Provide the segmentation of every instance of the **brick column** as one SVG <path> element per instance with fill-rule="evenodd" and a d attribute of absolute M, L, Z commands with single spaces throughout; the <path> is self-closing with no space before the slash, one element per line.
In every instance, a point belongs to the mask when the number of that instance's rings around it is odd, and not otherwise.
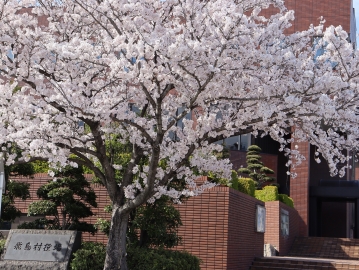
<path fill-rule="evenodd" d="M 307 142 L 296 142 L 291 144 L 293 149 L 297 145 L 300 152 L 306 159 L 298 166 L 292 171 L 297 173 L 297 178 L 290 178 L 290 196 L 293 200 L 295 209 L 298 211 L 300 219 L 299 226 L 299 232 L 301 236 L 308 236 L 308 230 L 309 220 L 308 222 L 309 214 L 309 181 L 310 159 L 310 144 Z"/>

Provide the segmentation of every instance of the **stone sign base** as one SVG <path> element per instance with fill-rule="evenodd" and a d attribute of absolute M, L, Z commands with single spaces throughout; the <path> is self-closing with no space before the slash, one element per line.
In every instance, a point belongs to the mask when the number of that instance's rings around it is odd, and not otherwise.
<path fill-rule="evenodd" d="M 10 231 L 5 245 L 5 249 L 0 262 L 0 269 L 7 269 L 11 270 L 15 269 L 28 270 L 67 270 L 69 266 L 69 261 L 73 252 L 79 248 L 81 243 L 81 233 L 76 231 L 60 230 L 24 230 L 16 229 Z"/>

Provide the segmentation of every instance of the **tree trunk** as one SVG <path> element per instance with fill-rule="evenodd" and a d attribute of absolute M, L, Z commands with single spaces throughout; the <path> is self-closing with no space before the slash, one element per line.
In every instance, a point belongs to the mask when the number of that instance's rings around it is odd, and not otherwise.
<path fill-rule="evenodd" d="M 128 223 L 129 213 L 123 211 L 119 211 L 119 207 L 113 206 L 111 224 L 107 248 L 104 270 L 128 270 L 126 258 L 126 236 Z"/>

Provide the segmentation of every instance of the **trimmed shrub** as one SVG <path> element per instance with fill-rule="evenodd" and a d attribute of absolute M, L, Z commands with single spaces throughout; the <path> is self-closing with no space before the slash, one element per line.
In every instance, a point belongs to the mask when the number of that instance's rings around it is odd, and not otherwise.
<path fill-rule="evenodd" d="M 261 188 L 265 182 L 272 181 L 276 180 L 275 179 L 274 177 L 268 176 L 268 174 L 274 174 L 273 170 L 265 166 L 261 160 L 261 148 L 256 145 L 252 145 L 248 147 L 248 151 L 246 155 L 246 159 L 247 167 L 245 168 L 239 168 L 238 171 L 241 174 L 243 174 L 252 179 L 256 182 L 257 187 Z"/>
<path fill-rule="evenodd" d="M 277 201 L 278 199 L 278 188 L 275 186 L 266 186 L 261 190 L 255 190 L 255 198 L 264 202 L 271 201 Z"/>
<path fill-rule="evenodd" d="M 239 190 L 238 187 L 238 179 L 239 181 L 238 175 L 236 171 L 232 170 L 231 173 L 231 179 L 221 178 L 217 177 L 213 172 L 209 172 L 208 175 L 207 174 L 209 180 L 215 183 L 233 188 L 234 189 Z"/>
<path fill-rule="evenodd" d="M 238 178 L 238 189 L 236 189 L 243 193 L 244 193 L 253 197 L 255 196 L 255 181 L 250 178 Z"/>
<path fill-rule="evenodd" d="M 280 201 L 289 206 L 293 208 L 294 208 L 294 204 L 293 199 L 285 194 L 280 194 L 278 195 L 279 201 Z"/>
<path fill-rule="evenodd" d="M 231 181 L 230 185 L 233 189 L 238 190 L 239 190 L 239 180 L 238 175 L 236 171 L 232 170 L 231 173 Z"/>
<path fill-rule="evenodd" d="M 6 239 L 0 239 L 0 256 L 4 251 L 6 241 Z"/>
<path fill-rule="evenodd" d="M 200 260 L 196 257 L 186 252 L 161 249 L 153 249 L 134 247 L 129 247 L 127 250 L 127 260 L 128 268 L 132 270 L 159 270 L 157 269 L 166 270 L 200 270 Z M 106 245 L 95 242 L 83 242 L 81 248 L 74 253 L 70 266 L 70 270 L 102 270 L 104 265 L 106 253 Z"/>
<path fill-rule="evenodd" d="M 266 186 L 261 190 L 255 190 L 255 198 L 264 202 L 271 201 L 278 201 L 278 200 L 289 206 L 294 208 L 294 204 L 293 199 L 289 197 L 285 194 L 278 194 L 278 188 L 275 186 Z"/>
<path fill-rule="evenodd" d="M 106 245 L 96 242 L 83 242 L 80 249 L 73 253 L 73 258 L 70 264 L 70 270 L 102 270 L 104 266 L 105 259 L 106 253 Z"/>
<path fill-rule="evenodd" d="M 167 270 L 200 270 L 200 260 L 196 257 L 186 252 L 169 250 L 161 249 L 151 249 L 143 248 L 133 247 L 128 249 L 127 254 L 127 258 L 128 268 L 132 270 L 156 270 L 160 269 Z"/>

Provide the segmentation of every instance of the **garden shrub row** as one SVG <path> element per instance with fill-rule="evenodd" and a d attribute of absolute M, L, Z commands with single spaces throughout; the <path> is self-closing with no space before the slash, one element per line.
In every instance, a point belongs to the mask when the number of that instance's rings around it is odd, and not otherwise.
<path fill-rule="evenodd" d="M 0 239 L 0 256 L 4 251 L 5 247 L 6 239 Z"/>
<path fill-rule="evenodd" d="M 256 190 L 255 193 L 255 198 L 264 202 L 272 201 L 276 201 L 279 200 L 278 195 L 278 188 L 275 186 L 266 186 L 261 190 Z"/>
<path fill-rule="evenodd" d="M 160 269 L 167 270 L 200 270 L 200 260 L 196 257 L 186 252 L 161 249 L 154 249 L 134 247 L 130 247 L 127 251 L 127 260 L 128 268 L 132 270 L 156 270 Z M 89 242 L 83 242 L 81 248 L 74 253 L 70 268 L 72 270 L 102 270 L 104 265 L 106 252 L 106 247 L 103 243 Z"/>
<path fill-rule="evenodd" d="M 280 201 L 289 206 L 293 208 L 294 208 L 294 203 L 292 198 L 285 194 L 278 194 L 279 201 Z"/>
<path fill-rule="evenodd" d="M 232 171 L 231 179 L 230 183 L 227 179 L 227 182 L 223 181 L 222 182 L 227 185 L 243 193 L 244 193 L 264 202 L 271 201 L 280 201 L 289 206 L 294 208 L 294 204 L 293 199 L 289 197 L 285 194 L 278 194 L 278 186 L 266 186 L 259 190 L 256 190 L 256 186 L 255 181 L 250 178 L 239 178 L 236 172 Z"/>
<path fill-rule="evenodd" d="M 239 178 L 238 181 L 238 190 L 243 193 L 244 193 L 253 197 L 255 196 L 255 189 L 256 189 L 254 180 L 253 180 L 250 178 Z"/>
<path fill-rule="evenodd" d="M 134 270 L 156 270 L 160 269 L 167 270 L 200 270 L 200 260 L 196 257 L 187 252 L 162 249 L 153 249 L 139 248 L 137 247 L 128 249 L 128 265 L 129 269 Z"/>
<path fill-rule="evenodd" d="M 273 201 L 278 201 L 278 200 L 287 205 L 293 208 L 294 208 L 294 204 L 293 199 L 289 197 L 285 194 L 278 194 L 278 188 L 275 186 L 266 186 L 261 190 L 255 190 L 255 198 L 264 202 Z"/>

